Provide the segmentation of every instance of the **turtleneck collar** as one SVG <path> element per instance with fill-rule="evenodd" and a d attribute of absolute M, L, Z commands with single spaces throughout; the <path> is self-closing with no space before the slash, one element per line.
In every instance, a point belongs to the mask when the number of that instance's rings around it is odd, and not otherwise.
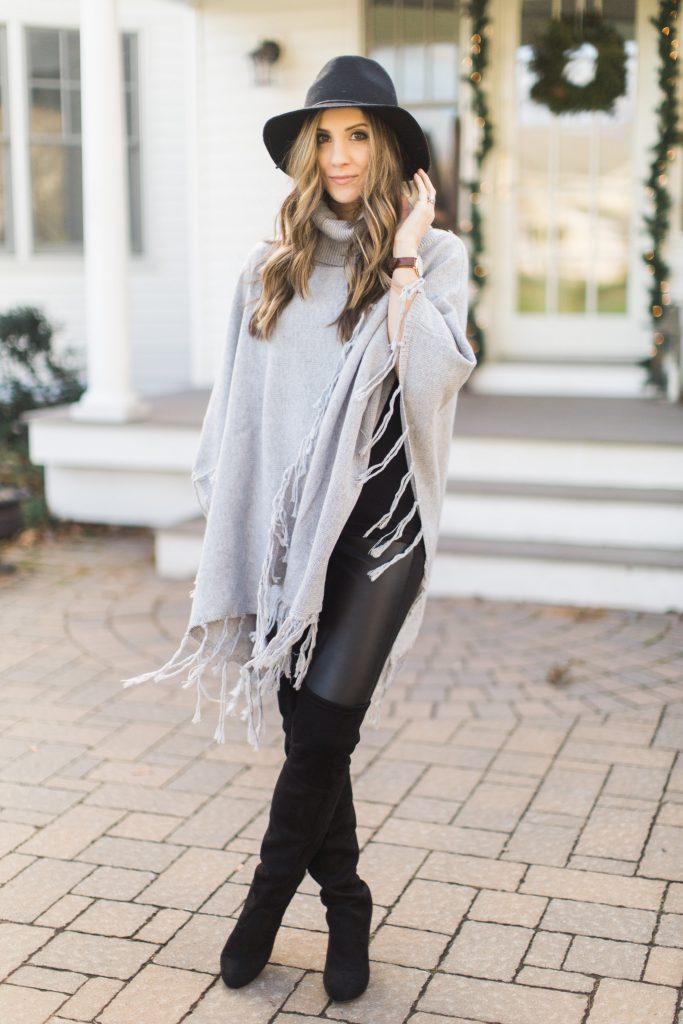
<path fill-rule="evenodd" d="M 363 216 L 362 212 L 355 222 L 338 219 L 323 197 L 313 213 L 313 219 L 320 232 L 315 254 L 316 261 L 324 264 L 340 266 L 344 264 L 348 247 L 353 237 L 354 226 Z"/>

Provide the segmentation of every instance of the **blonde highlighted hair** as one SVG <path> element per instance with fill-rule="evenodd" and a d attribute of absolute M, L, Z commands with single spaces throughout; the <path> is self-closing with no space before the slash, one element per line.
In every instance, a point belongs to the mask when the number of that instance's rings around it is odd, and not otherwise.
<path fill-rule="evenodd" d="M 392 282 L 387 263 L 392 255 L 394 237 L 401 213 L 402 158 L 397 137 L 392 128 L 369 109 L 361 107 L 369 125 L 369 164 L 357 210 L 365 215 L 356 224 L 346 257 L 348 288 L 346 302 L 338 317 L 329 326 L 336 324 L 340 341 L 348 341 L 363 311 L 379 299 Z M 273 248 L 260 269 L 262 289 L 259 301 L 250 318 L 248 328 L 252 336 L 265 340 L 270 338 L 280 314 L 296 292 L 302 298 L 309 297 L 308 281 L 314 267 L 314 252 L 319 233 L 312 216 L 325 192 L 317 156 L 317 136 L 324 109 L 306 119 L 288 154 L 287 173 L 293 180 L 293 188 L 283 202 L 278 215 L 279 238 L 269 240 Z"/>

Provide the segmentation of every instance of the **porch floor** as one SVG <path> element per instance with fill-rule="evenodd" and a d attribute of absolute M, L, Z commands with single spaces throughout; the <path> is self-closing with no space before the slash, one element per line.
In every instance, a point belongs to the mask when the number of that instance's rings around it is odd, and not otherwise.
<path fill-rule="evenodd" d="M 503 395 L 480 395 L 462 389 L 458 399 L 455 433 L 464 436 L 544 438 L 550 440 L 583 440 L 676 445 L 683 443 L 683 405 L 670 403 L 662 398 L 627 398 Z M 209 397 L 209 389 L 189 389 L 144 399 L 151 405 L 150 423 L 174 425 L 200 425 Z"/>

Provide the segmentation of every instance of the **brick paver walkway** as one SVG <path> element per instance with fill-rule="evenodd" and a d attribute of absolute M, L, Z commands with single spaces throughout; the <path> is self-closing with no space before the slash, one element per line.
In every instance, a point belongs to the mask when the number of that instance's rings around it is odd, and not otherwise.
<path fill-rule="evenodd" d="M 0 578 L 2 688 L 0 714 L 0 1021 L 24 1024 L 96 1021 L 106 1024 L 267 1024 L 303 1024 L 326 1019 L 372 1024 L 441 1024 L 472 1021 L 499 1024 L 682 1024 L 683 943 L 683 630 L 680 616 L 470 600 L 432 600 L 412 658 L 385 698 L 381 728 L 366 725 L 352 764 L 364 875 L 375 898 L 370 988 L 353 1003 L 329 1002 L 321 982 L 327 931 L 316 885 L 307 877 L 288 910 L 269 965 L 251 986 L 230 992 L 217 974 L 218 956 L 250 881 L 283 751 L 277 705 L 267 707 L 268 743 L 257 755 L 249 748 L 241 720 L 228 719 L 224 747 L 213 742 L 215 706 L 193 727 L 194 695 L 175 680 L 122 689 L 119 678 L 154 666 L 174 649 L 188 616 L 190 584 L 160 582 L 153 572 L 149 538 L 133 534 L 5 551 L 21 571 Z"/>

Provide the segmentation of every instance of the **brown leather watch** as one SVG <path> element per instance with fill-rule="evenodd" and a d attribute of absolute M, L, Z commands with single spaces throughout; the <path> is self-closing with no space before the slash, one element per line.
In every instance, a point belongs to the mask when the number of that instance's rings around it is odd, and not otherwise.
<path fill-rule="evenodd" d="M 400 257 L 393 257 L 390 261 L 389 265 L 392 273 L 397 267 L 405 267 L 414 269 L 419 275 L 418 264 L 418 256 L 402 256 Z"/>

